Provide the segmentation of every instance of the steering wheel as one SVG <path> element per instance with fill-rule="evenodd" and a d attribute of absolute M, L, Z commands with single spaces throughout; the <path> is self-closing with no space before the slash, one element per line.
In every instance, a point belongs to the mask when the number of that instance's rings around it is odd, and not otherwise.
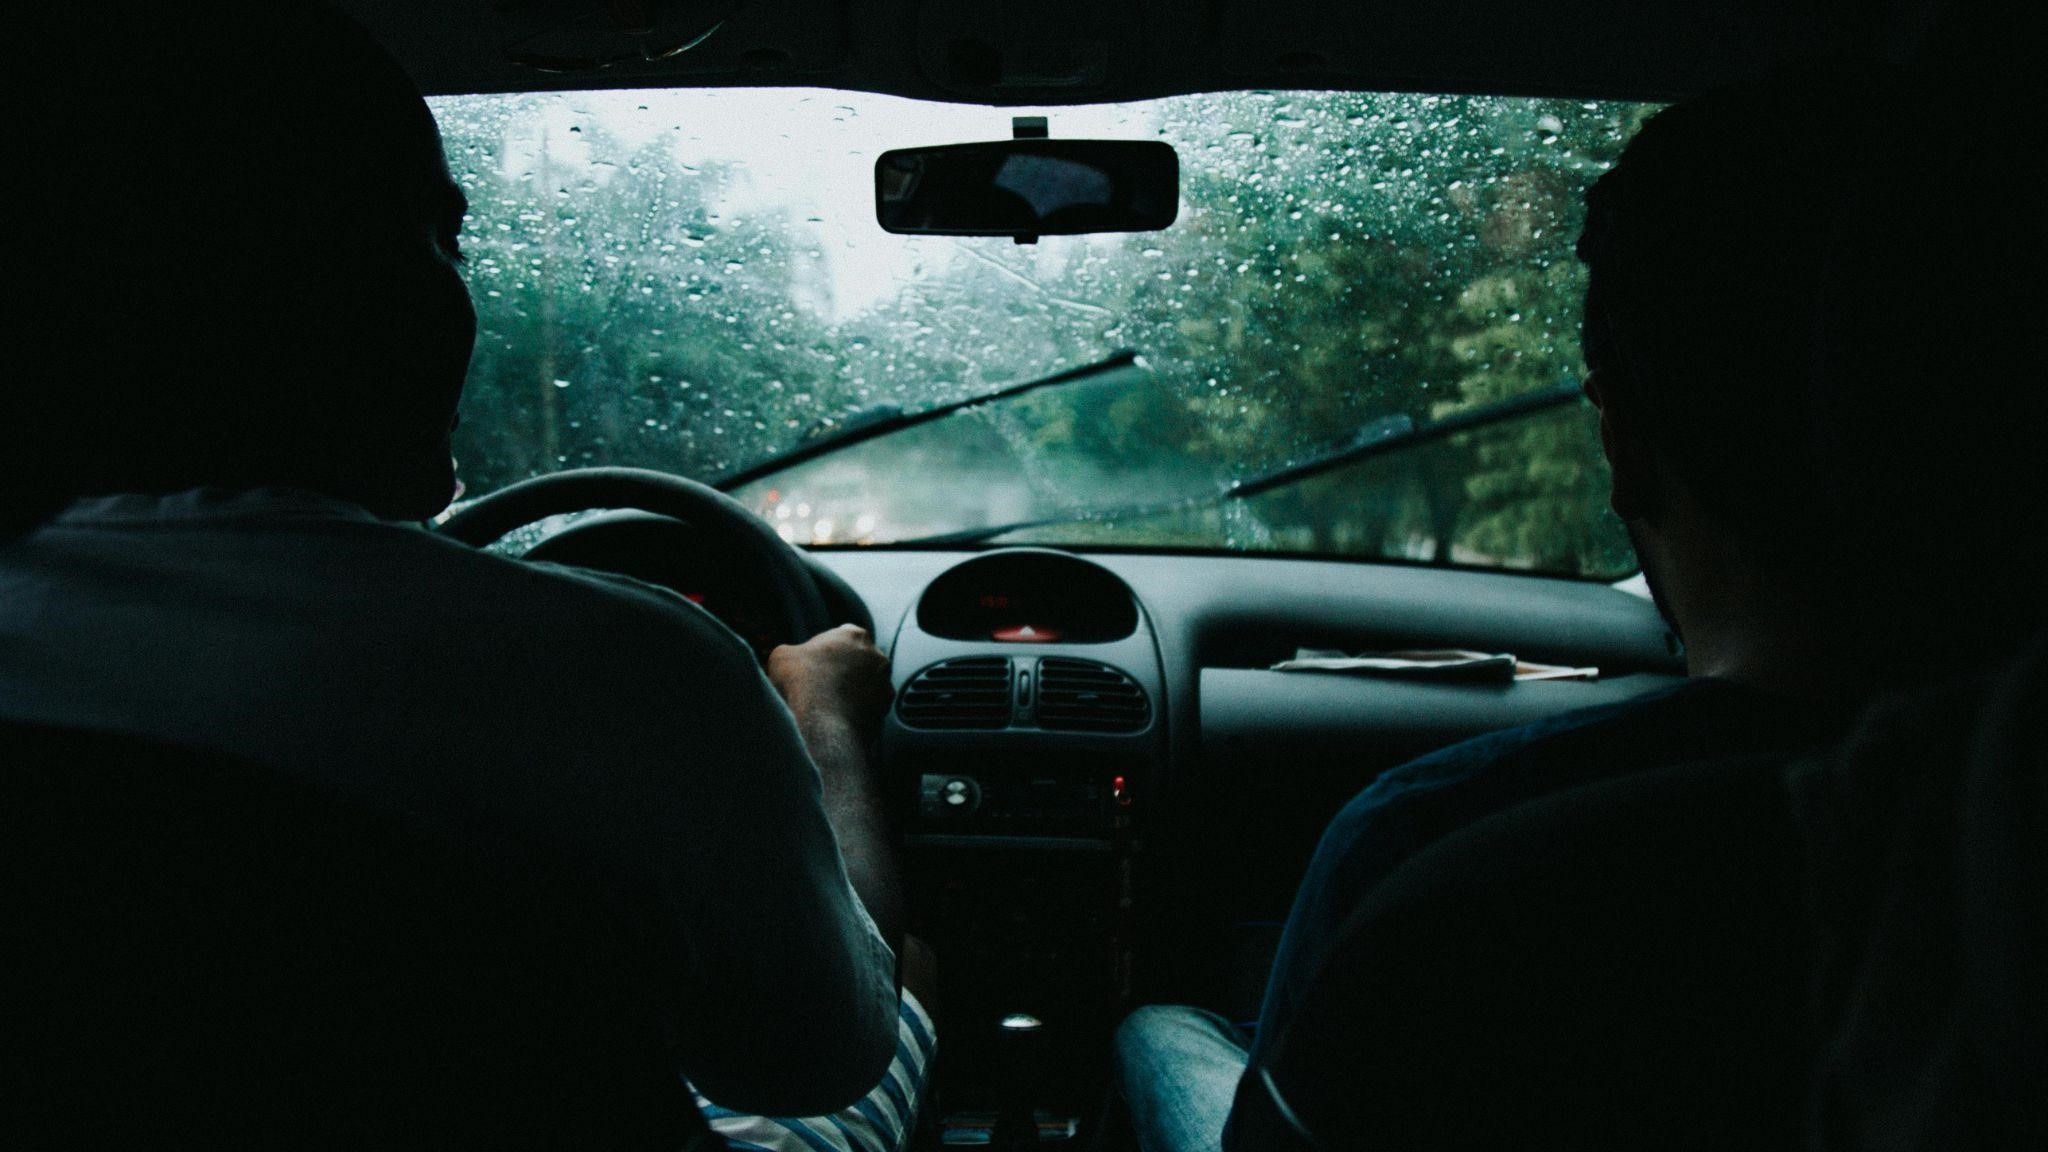
<path fill-rule="evenodd" d="M 776 642 L 797 644 L 833 626 L 827 606 L 812 573 L 802 556 L 764 521 L 725 493 L 691 480 L 647 469 L 610 467 L 568 470 L 516 483 L 468 505 L 440 525 L 440 535 L 480 548 L 515 530 L 551 516 L 593 509 L 635 509 L 688 522 L 707 545 L 730 556 L 742 577 L 759 580 L 776 606 Z"/>

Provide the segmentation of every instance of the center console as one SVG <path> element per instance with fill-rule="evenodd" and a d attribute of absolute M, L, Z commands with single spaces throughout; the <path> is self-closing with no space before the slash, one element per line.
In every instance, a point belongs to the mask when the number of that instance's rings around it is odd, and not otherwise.
<path fill-rule="evenodd" d="M 1020 1125 L 1054 1140 L 1095 1119 L 1108 1066 L 1110 1033 L 1129 993 L 1132 859 L 1144 826 L 1148 796 L 1166 753 L 1162 676 L 1157 645 L 1141 606 L 1120 578 L 1083 558 L 1050 550 L 1012 549 L 977 555 L 934 579 L 907 614 L 892 644 L 897 699 L 884 728 L 882 750 L 898 807 L 918 932 L 939 955 L 945 1033 L 933 1101 L 947 1143 L 1012 1142 Z"/>

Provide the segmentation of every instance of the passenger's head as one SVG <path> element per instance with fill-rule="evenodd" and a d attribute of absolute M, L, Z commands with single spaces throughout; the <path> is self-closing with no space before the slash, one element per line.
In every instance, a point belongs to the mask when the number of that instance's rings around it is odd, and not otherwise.
<path fill-rule="evenodd" d="M 1800 562 L 1816 516 L 1808 403 L 1815 293 L 1841 190 L 1839 183 L 1862 127 L 1864 86 L 1832 73 L 1787 77 L 1674 105 L 1652 118 L 1587 195 L 1587 219 L 1577 250 L 1590 271 L 1584 333 L 1586 357 L 1602 412 L 1655 457 L 1650 463 L 1618 459 L 1617 509 L 1626 519 L 1654 518 L 1672 511 L 1667 488 L 1675 484 L 1711 527 L 1787 563 Z"/>
<path fill-rule="evenodd" d="M 1994 158 L 1968 129 L 1975 112 L 1928 79 L 1893 70 L 1812 69 L 1679 104 L 1654 117 L 1591 191 L 1579 252 L 1590 272 L 1584 331 L 1590 392 L 1601 407 L 1617 511 L 1630 522 L 1651 581 L 1669 590 L 1701 575 L 1679 569 L 1732 554 L 1780 604 L 1753 619 L 1777 627 L 1787 610 L 1916 649 L 1993 610 L 1979 592 L 2024 570 L 2012 538 L 1973 528 L 1966 544 L 1954 533 L 2026 473 L 2021 459 L 1986 442 L 2023 394 L 1988 316 L 2013 309 L 1998 299 L 2008 287 L 1973 271 L 2007 218 L 1976 191 Z M 1918 561 L 1932 549 L 1964 580 L 1934 578 Z M 1935 458 L 1976 460 L 1974 475 L 1927 466 Z"/>
<path fill-rule="evenodd" d="M 353 22 L 306 0 L 198 5 L 97 4 L 53 17 L 46 65 L 22 99 L 32 114 L 22 138 L 34 208 L 16 219 L 54 242 L 15 267 L 15 291 L 26 295 L 28 356 L 5 386 L 8 416 L 29 448 L 0 459 L 0 486 L 16 506 L 104 492 L 293 486 L 351 499 L 386 517 L 425 517 L 445 506 L 454 485 L 447 443 L 476 325 L 453 248 L 465 206 L 448 173 L 431 113 L 398 65 Z"/>

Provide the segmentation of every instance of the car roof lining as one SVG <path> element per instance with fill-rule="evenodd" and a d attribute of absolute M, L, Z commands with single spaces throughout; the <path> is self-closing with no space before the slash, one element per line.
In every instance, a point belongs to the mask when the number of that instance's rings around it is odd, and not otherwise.
<path fill-rule="evenodd" d="M 914 98 L 996 106 L 1100 103 L 1215 90 L 1309 88 L 1668 100 L 1820 54 L 1900 58 L 1916 50 L 1950 5 L 1940 0 L 1727 0 L 1711 5 L 1629 0 L 1042 0 L 1025 6 L 974 0 L 745 0 L 704 43 L 661 61 L 623 60 L 601 70 L 549 73 L 512 61 L 507 50 L 560 37 L 615 35 L 608 9 L 643 7 L 673 22 L 714 17 L 734 0 L 338 0 L 395 53 L 427 94 L 614 88 L 805 86 L 885 93 Z"/>

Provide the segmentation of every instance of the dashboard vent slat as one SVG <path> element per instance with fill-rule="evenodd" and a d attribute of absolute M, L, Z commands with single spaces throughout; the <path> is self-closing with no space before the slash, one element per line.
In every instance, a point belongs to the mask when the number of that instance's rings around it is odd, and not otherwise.
<path fill-rule="evenodd" d="M 908 727 L 930 729 L 1003 729 L 1010 724 L 1014 695 L 1011 661 L 1004 657 L 972 657 L 941 662 L 923 670 L 905 686 L 896 703 L 899 716 Z"/>
<path fill-rule="evenodd" d="M 1065 658 L 1045 658 L 1039 665 L 1039 698 L 1037 716 L 1040 727 L 1051 730 L 1107 732 L 1137 732 L 1148 726 L 1152 717 L 1149 700 L 1142 687 L 1129 676 L 1107 665 Z"/>

